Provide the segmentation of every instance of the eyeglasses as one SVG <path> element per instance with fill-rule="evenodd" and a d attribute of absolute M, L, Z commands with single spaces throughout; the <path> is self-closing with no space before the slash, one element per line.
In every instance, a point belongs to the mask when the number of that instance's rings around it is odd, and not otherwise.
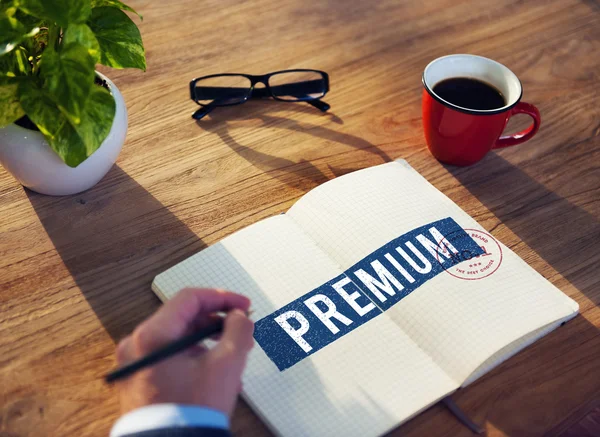
<path fill-rule="evenodd" d="M 271 97 L 279 101 L 292 102 L 306 102 L 325 113 L 331 106 L 320 100 L 329 90 L 329 79 L 328 74 L 322 71 L 305 69 L 279 71 L 259 76 L 243 74 L 218 74 L 193 79 L 190 83 L 190 98 L 202 107 L 191 116 L 195 119 L 200 120 L 218 106 L 230 106 L 244 103 L 251 98 L 260 98 Z M 265 84 L 265 88 L 254 88 L 257 83 Z"/>

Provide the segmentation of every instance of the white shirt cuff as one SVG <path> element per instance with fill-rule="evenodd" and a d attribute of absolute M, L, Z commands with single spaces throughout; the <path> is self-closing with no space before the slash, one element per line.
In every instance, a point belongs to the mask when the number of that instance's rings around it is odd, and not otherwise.
<path fill-rule="evenodd" d="M 157 429 L 177 427 L 202 427 L 228 429 L 229 427 L 227 416 L 222 412 L 212 409 L 204 407 L 188 405 L 168 404 L 156 404 L 140 408 L 128 413 L 117 420 L 110 432 L 110 437 L 120 437 L 130 434 Z"/>

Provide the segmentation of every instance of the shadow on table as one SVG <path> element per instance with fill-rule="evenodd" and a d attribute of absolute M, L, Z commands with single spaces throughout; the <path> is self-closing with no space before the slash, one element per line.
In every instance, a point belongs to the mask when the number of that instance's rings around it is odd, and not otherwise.
<path fill-rule="evenodd" d="M 550 265 L 596 305 L 600 304 L 600 295 L 597 290 L 600 283 L 597 266 L 599 249 L 597 245 L 600 240 L 600 223 L 595 216 L 553 192 L 495 153 L 490 153 L 480 164 L 466 168 L 450 166 L 445 167 L 507 227 Z"/>
<path fill-rule="evenodd" d="M 83 193 L 62 197 L 45 196 L 26 190 L 29 199 L 48 235 L 84 297 L 108 333 L 115 342 L 131 332 L 136 325 L 152 313 L 159 305 L 159 301 L 150 288 L 154 276 L 205 247 L 202 240 L 146 190 L 119 167 L 115 165 L 99 184 Z"/>
<path fill-rule="evenodd" d="M 323 183 L 329 179 L 325 174 L 309 161 L 302 159 L 298 162 L 288 159 L 267 154 L 242 144 L 232 137 L 231 132 L 248 122 L 258 120 L 262 122 L 259 126 L 252 124 L 252 129 L 261 128 L 270 128 L 280 135 L 288 135 L 292 132 L 299 132 L 358 149 L 364 150 L 377 156 L 384 162 L 388 162 L 392 160 L 385 152 L 362 138 L 335 130 L 328 127 L 301 122 L 281 115 L 290 112 L 311 114 L 316 119 L 325 118 L 338 125 L 343 125 L 343 120 L 332 113 L 322 113 L 309 106 L 302 104 L 292 104 L 275 101 L 251 101 L 243 105 L 217 108 L 204 119 L 197 121 L 198 126 L 219 136 L 226 145 L 253 165 L 294 189 L 307 190 Z M 329 165 L 329 168 L 336 177 L 355 170 L 340 168 Z"/>

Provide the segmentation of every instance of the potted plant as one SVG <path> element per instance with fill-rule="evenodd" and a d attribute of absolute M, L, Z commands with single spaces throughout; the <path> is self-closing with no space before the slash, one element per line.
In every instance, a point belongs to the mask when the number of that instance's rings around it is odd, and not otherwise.
<path fill-rule="evenodd" d="M 115 68 L 137 68 L 145 71 L 146 65 L 144 49 L 138 28 L 124 11 L 136 12 L 118 0 L 0 0 L 0 163 L 23 185 L 37 192 L 54 195 L 73 194 L 87 189 L 96 184 L 108 171 L 114 163 L 125 139 L 127 127 L 127 113 L 123 98 L 116 86 L 107 78 L 94 70 L 97 63 Z"/>

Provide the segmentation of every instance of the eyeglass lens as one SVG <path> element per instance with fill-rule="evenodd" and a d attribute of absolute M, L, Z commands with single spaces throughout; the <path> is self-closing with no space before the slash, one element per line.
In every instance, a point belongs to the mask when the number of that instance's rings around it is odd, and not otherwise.
<path fill-rule="evenodd" d="M 275 74 L 269 77 L 268 82 L 273 97 L 280 100 L 293 101 L 314 100 L 324 96 L 327 86 L 325 77 L 320 72 L 304 71 L 289 71 Z M 224 75 L 200 79 L 195 83 L 194 94 L 197 102 L 203 105 L 223 106 L 241 103 L 250 97 L 252 84 L 250 79 L 244 76 L 232 75 Z"/>
<path fill-rule="evenodd" d="M 249 97 L 251 90 L 251 81 L 247 77 L 234 75 L 230 76 L 223 76 L 207 77 L 196 82 L 194 91 L 197 102 L 203 105 L 213 104 L 218 106 L 233 105 L 244 101 Z"/>
<path fill-rule="evenodd" d="M 291 71 L 279 73 L 270 76 L 268 82 L 273 96 L 280 100 L 293 101 L 317 99 L 323 97 L 326 91 L 326 82 L 324 77 L 320 72 L 304 71 Z"/>

